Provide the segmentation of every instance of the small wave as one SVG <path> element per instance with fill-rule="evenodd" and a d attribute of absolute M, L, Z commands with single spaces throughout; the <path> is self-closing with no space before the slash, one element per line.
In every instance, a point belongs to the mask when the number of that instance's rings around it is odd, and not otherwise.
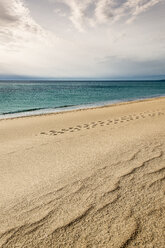
<path fill-rule="evenodd" d="M 4 112 L 0 115 L 5 115 L 12 114 L 23 113 L 33 111 L 42 110 L 46 108 L 32 108 L 34 109 L 29 109 L 21 110 L 6 112 Z"/>
<path fill-rule="evenodd" d="M 30 112 L 44 110 L 48 110 L 48 108 L 29 108 L 31 109 L 26 109 L 14 111 L 6 112 L 1 113 L 0 115 L 5 115 L 14 114 L 21 113 Z M 76 105 L 63 105 L 61 106 L 54 107 L 50 108 L 55 110 L 56 109 L 71 107 L 78 106 Z"/>

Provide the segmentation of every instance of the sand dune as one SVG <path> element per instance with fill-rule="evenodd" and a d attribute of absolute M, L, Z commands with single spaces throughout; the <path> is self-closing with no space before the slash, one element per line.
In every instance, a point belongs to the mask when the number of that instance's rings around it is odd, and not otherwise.
<path fill-rule="evenodd" d="M 165 248 L 165 129 L 165 98 L 151 99 L 151 100 L 120 104 L 108 107 L 41 116 L 14 119 L 0 121 L 0 224 L 0 247 L 5 248 L 15 247 L 32 248 L 67 247 L 108 247 L 120 248 L 131 247 L 148 248 L 152 247 Z"/>

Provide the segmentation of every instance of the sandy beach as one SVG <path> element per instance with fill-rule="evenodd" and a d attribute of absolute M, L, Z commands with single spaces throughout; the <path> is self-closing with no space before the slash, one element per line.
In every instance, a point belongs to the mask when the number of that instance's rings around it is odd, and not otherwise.
<path fill-rule="evenodd" d="M 165 98 L 161 98 L 144 100 L 92 109 L 80 110 L 56 114 L 18 118 L 0 121 L 0 248 L 20 248 L 79 247 L 121 248 L 130 247 L 165 248 Z"/>

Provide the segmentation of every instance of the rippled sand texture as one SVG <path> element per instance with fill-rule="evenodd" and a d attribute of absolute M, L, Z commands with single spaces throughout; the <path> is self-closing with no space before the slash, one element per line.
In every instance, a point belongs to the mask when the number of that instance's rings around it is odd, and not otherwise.
<path fill-rule="evenodd" d="M 21 247 L 25 248 L 78 247 L 123 248 L 127 247 L 164 248 L 165 244 L 165 98 L 119 105 L 91 110 L 77 111 L 61 114 L 0 121 L 0 152 L 0 187 L 1 191 L 0 204 L 0 247 L 7 248 Z"/>

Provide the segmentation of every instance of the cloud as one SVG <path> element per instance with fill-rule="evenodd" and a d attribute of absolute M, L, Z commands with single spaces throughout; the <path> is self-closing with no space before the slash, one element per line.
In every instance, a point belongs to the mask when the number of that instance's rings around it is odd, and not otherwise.
<path fill-rule="evenodd" d="M 136 18 L 137 16 L 146 11 L 153 6 L 162 1 L 163 0 L 135 0 L 137 1 L 129 0 L 99 0 L 97 3 L 96 9 L 95 10 L 96 16 L 98 21 L 104 23 L 108 21 L 114 21 L 112 22 L 118 21 L 124 17 L 127 22 L 129 22 Z"/>
<path fill-rule="evenodd" d="M 163 63 L 165 57 L 164 14 L 165 4 L 158 5 L 157 8 L 151 8 L 162 0 L 159 0 L 76 0 L 0 0 L 0 55 L 1 57 L 0 74 L 10 74 L 61 77 L 68 76 L 73 77 L 89 76 L 120 75 L 126 73 L 133 73 L 138 71 L 144 74 L 146 67 L 148 72 L 161 73 L 164 68 Z M 111 56 L 106 63 L 98 63 L 107 56 Z M 139 18 L 139 15 L 144 12 L 147 14 Z M 134 18 L 138 18 L 138 23 L 133 22 Z M 128 26 L 125 24 L 131 22 Z M 158 67 L 162 68 L 160 72 Z M 159 64 L 159 60 L 163 61 Z M 156 61 L 151 63 L 150 61 Z"/>
<path fill-rule="evenodd" d="M 36 23 L 30 15 L 30 13 L 28 9 L 24 4 L 22 0 L 1 0 L 0 5 L 0 45 L 5 45 L 5 46 L 10 43 L 14 44 L 20 41 L 25 40 L 27 41 L 28 37 L 30 38 L 31 35 L 41 34 L 43 31 L 41 27 Z"/>
<path fill-rule="evenodd" d="M 3 65 L 4 66 L 0 65 L 0 74 L 8 72 L 10 74 L 30 74 L 35 72 L 40 75 L 44 69 L 46 70 L 49 66 L 49 61 L 53 51 L 58 43 L 59 47 L 60 41 L 56 35 L 41 27 L 32 17 L 30 11 L 26 6 L 22 0 L 0 0 L 0 49 L 1 63 L 3 60 Z"/>
<path fill-rule="evenodd" d="M 113 23 L 119 21 L 123 19 L 128 23 L 134 20 L 137 16 L 146 11 L 163 0 L 86 0 L 82 1 L 76 0 L 60 0 L 64 3 L 70 8 L 70 15 L 69 17 L 74 26 L 80 31 L 84 31 L 86 27 L 96 26 L 100 24 L 107 24 L 112 22 Z M 54 2 L 60 1 L 58 0 L 54 0 Z"/>
<path fill-rule="evenodd" d="M 71 21 L 74 25 L 79 31 L 84 31 L 84 27 L 88 25 L 88 26 L 93 24 L 94 22 L 94 20 L 92 18 L 92 9 L 94 2 L 93 0 L 86 0 L 82 1 L 74 0 L 66 1 L 68 0 L 62 0 L 70 9 L 71 13 L 69 17 Z"/>
<path fill-rule="evenodd" d="M 5 24 L 5 26 L 9 24 L 17 21 L 17 16 L 15 16 L 11 13 L 10 12 L 9 7 L 8 9 L 9 3 L 9 1 L 4 1 L 2 0 L 2 2 L 0 2 L 0 26 L 4 26 Z"/>
<path fill-rule="evenodd" d="M 130 22 L 134 20 L 139 15 L 144 12 L 145 12 L 155 5 L 163 1 L 161 0 L 137 0 L 137 1 L 135 4 L 133 1 L 129 0 L 128 5 L 126 4 L 125 8 L 127 11 L 127 7 L 130 11 L 130 16 L 127 21 L 128 22 Z"/>

